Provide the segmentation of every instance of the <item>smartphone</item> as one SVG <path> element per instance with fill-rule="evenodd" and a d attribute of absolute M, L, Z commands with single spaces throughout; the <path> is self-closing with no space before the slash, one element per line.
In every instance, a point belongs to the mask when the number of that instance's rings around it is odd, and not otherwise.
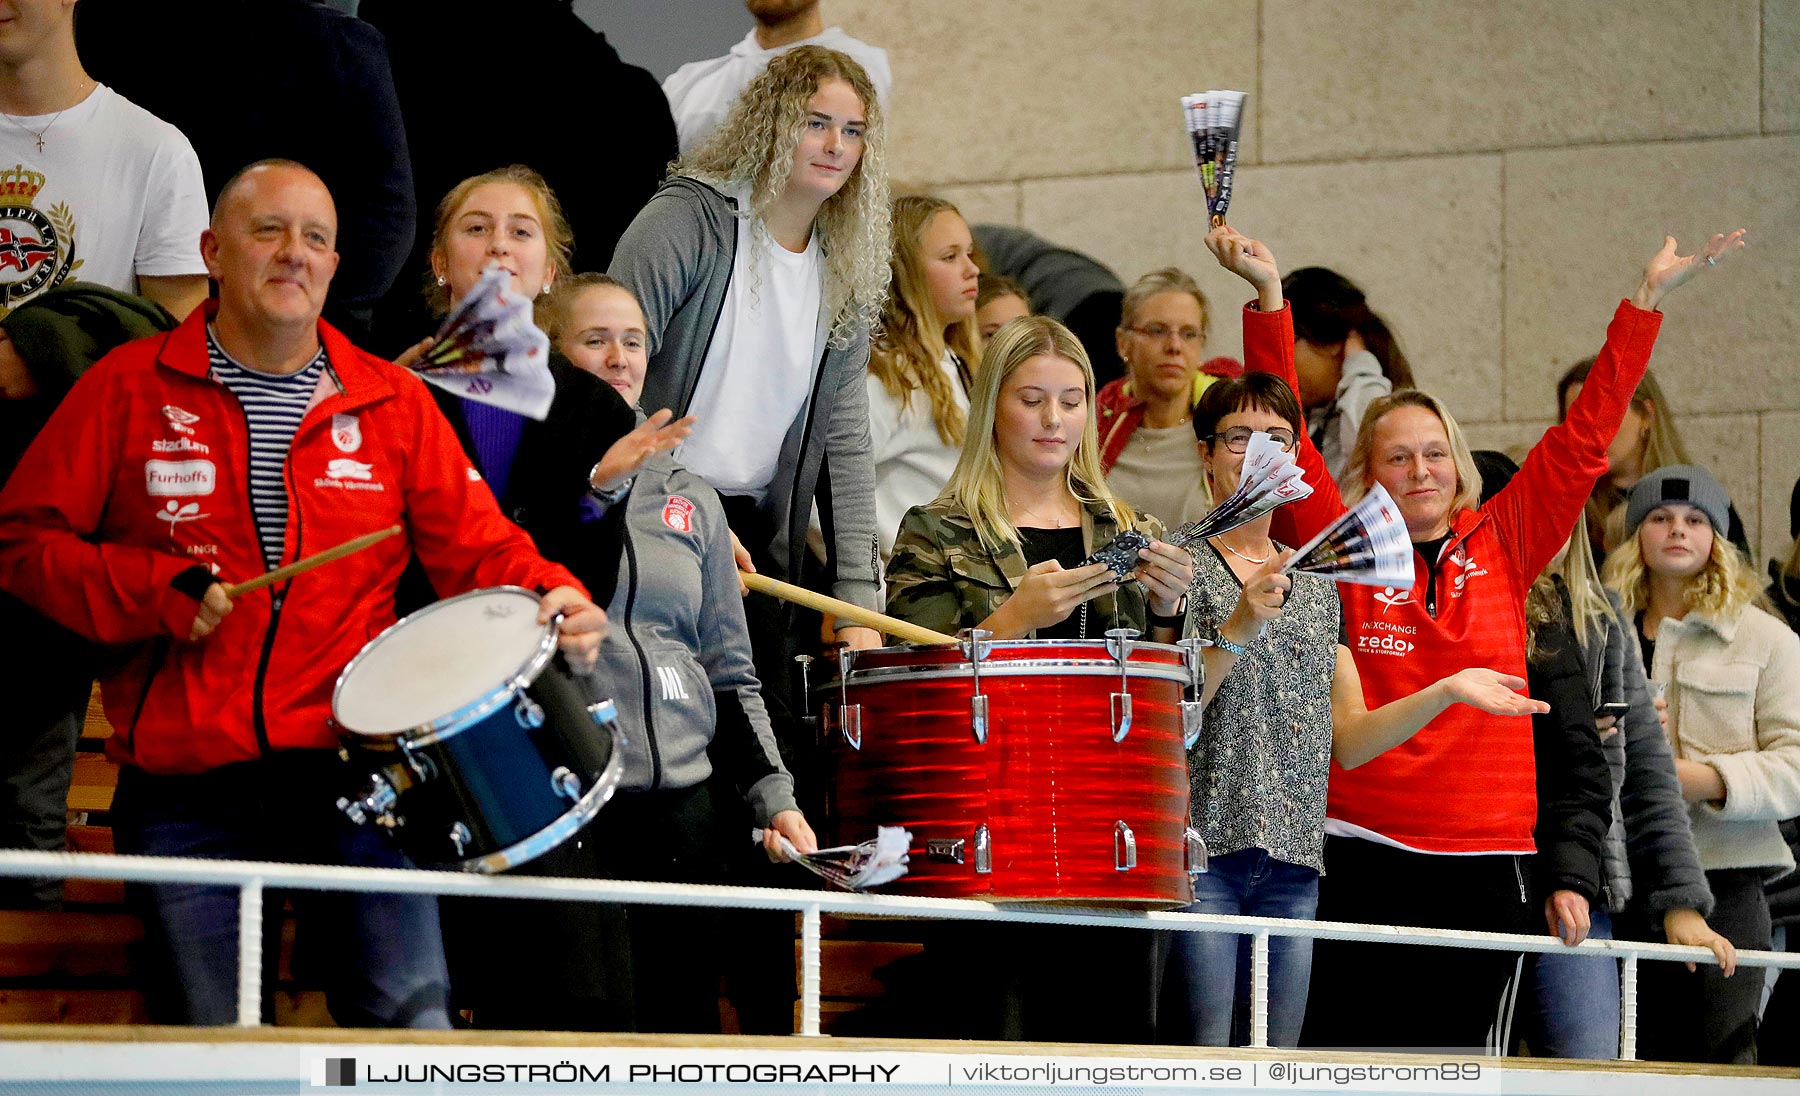
<path fill-rule="evenodd" d="M 1630 711 L 1630 705 L 1623 701 L 1611 701 L 1601 703 L 1595 710 L 1593 714 L 1596 719 L 1603 718 L 1608 716 L 1621 717 Z"/>

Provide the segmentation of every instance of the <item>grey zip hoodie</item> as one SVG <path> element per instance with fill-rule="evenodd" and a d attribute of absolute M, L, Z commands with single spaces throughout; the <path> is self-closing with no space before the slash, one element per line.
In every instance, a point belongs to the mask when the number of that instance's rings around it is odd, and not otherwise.
<path fill-rule="evenodd" d="M 837 598 L 871 609 L 880 608 L 879 549 L 875 528 L 875 482 L 865 378 L 869 353 L 867 331 L 860 331 L 843 346 L 828 346 L 816 368 L 807 408 L 792 424 L 782 444 L 776 475 L 764 503 L 776 532 L 769 553 L 784 572 L 775 577 L 794 581 L 800 572 L 812 502 L 828 467 L 829 491 L 817 498 L 830 537 L 829 592 Z M 616 248 L 608 273 L 633 291 L 645 313 L 652 350 L 640 404 L 650 409 L 670 408 L 678 417 L 688 412 L 731 280 L 736 246 L 736 204 L 732 198 L 695 179 L 678 176 L 667 180 L 628 228 Z"/>
<path fill-rule="evenodd" d="M 715 762 L 751 804 L 758 825 L 766 825 L 779 811 L 797 809 L 792 779 L 781 763 L 752 662 L 750 644 L 725 515 L 714 489 L 664 455 L 650 457 L 621 506 L 626 507 L 620 576 L 608 612 L 609 625 L 595 672 L 609 687 L 625 739 L 622 791 L 685 789 L 708 779 Z"/>

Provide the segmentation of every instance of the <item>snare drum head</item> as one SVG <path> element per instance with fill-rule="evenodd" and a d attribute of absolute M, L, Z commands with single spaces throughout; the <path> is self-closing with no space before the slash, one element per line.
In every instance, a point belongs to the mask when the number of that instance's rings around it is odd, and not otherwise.
<path fill-rule="evenodd" d="M 541 656 L 551 626 L 538 623 L 539 597 L 516 586 L 470 592 L 432 605 L 392 626 L 365 646 L 340 677 L 333 699 L 333 715 L 344 729 L 366 735 L 390 735 L 433 724 L 502 690 Z"/>

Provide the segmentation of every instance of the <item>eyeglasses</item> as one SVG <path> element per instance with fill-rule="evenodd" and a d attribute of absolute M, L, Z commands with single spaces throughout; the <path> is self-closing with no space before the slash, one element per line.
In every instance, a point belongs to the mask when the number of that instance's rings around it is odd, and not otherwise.
<path fill-rule="evenodd" d="M 1221 441 L 1230 452 L 1241 454 L 1245 452 L 1252 436 L 1258 432 L 1246 427 L 1236 427 L 1209 435 L 1209 438 Z M 1293 451 L 1297 438 L 1292 431 L 1280 427 L 1264 431 L 1283 451 Z"/>
<path fill-rule="evenodd" d="M 1177 334 L 1184 344 L 1197 344 L 1203 340 L 1205 334 L 1201 329 L 1193 327 L 1172 328 L 1165 324 L 1155 323 L 1144 326 L 1128 326 L 1124 329 L 1149 339 L 1159 341 L 1165 339 L 1172 333 Z"/>

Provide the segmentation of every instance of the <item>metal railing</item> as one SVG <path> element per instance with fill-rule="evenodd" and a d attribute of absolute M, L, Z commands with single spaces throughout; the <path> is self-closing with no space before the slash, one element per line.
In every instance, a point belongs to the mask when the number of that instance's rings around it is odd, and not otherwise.
<path fill-rule="evenodd" d="M 1706 948 L 1616 940 L 1590 940 L 1571 948 L 1556 937 L 1224 915 L 1029 907 L 966 899 L 934 899 L 873 894 L 504 875 L 488 876 L 439 871 L 320 866 L 259 862 L 0 850 L 0 876 L 55 877 L 147 883 L 181 883 L 236 887 L 240 895 L 238 1025 L 260 1027 L 263 983 L 262 918 L 265 889 L 375 892 L 794 911 L 802 915 L 801 1004 L 800 1035 L 818 1037 L 820 1033 L 820 920 L 822 913 L 937 920 L 973 920 L 1237 934 L 1251 936 L 1251 1047 L 1267 1047 L 1269 939 L 1276 936 L 1518 952 L 1609 954 L 1622 959 L 1620 1059 L 1636 1060 L 1638 962 L 1642 959 L 1717 964 Z M 1739 950 L 1738 967 L 1800 969 L 1800 954 Z"/>

